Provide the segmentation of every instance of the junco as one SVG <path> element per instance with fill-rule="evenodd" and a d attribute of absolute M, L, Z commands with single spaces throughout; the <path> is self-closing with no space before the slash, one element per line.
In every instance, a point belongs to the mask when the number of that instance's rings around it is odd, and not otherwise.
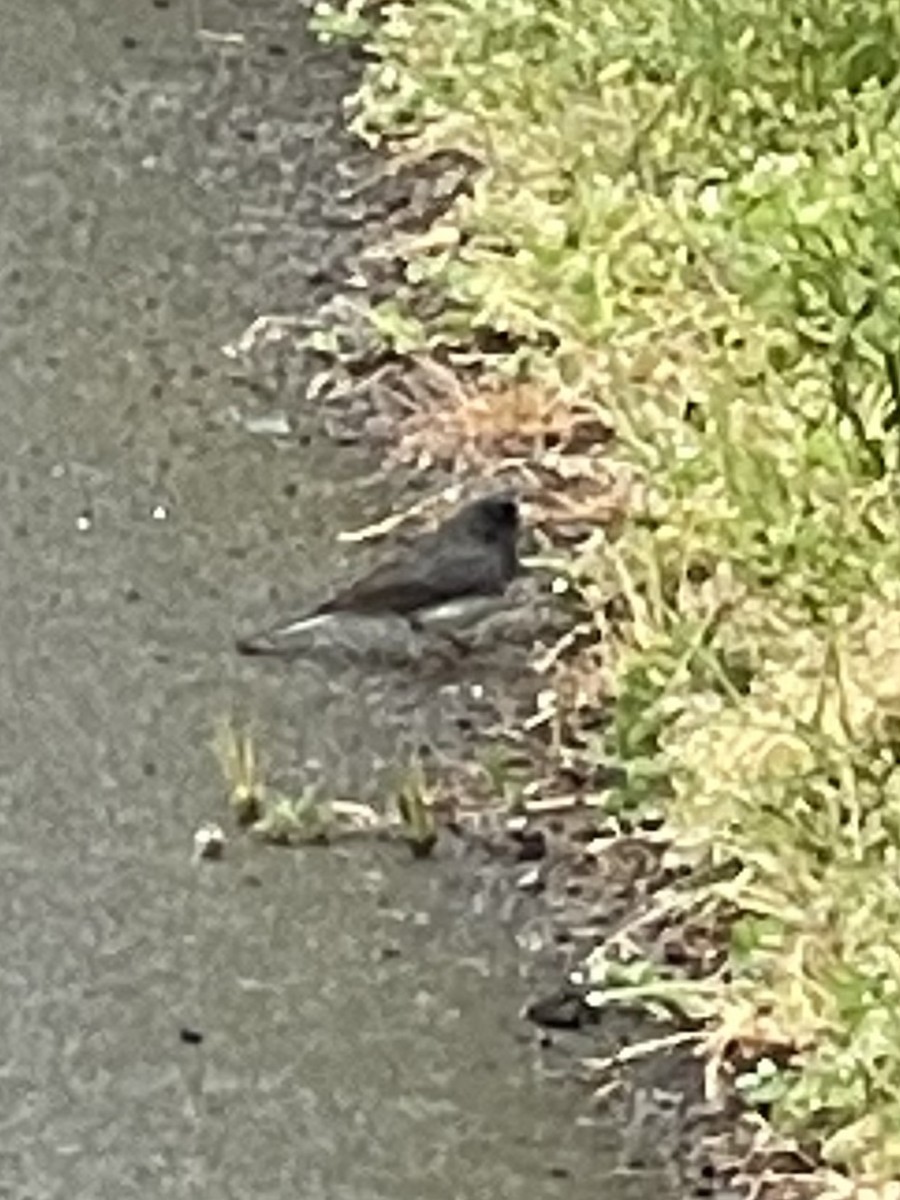
<path fill-rule="evenodd" d="M 297 636 L 341 617 L 372 618 L 401 618 L 415 629 L 436 628 L 453 637 L 452 631 L 480 618 L 487 611 L 494 611 L 519 569 L 517 544 L 522 520 L 515 497 L 506 492 L 486 496 L 464 505 L 432 532 L 419 537 L 401 552 L 306 613 L 266 631 L 237 641 L 237 650 L 244 655 L 273 655 L 297 652 Z"/>

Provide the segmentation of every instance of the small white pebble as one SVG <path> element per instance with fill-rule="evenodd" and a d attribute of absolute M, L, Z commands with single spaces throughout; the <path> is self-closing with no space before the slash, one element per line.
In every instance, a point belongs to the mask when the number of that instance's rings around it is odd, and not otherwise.
<path fill-rule="evenodd" d="M 541 887 L 543 882 L 540 868 L 536 866 L 527 869 L 520 875 L 516 881 L 516 887 L 522 891 L 536 891 Z"/>
<path fill-rule="evenodd" d="M 200 827 L 194 834 L 194 851 L 193 858 L 195 862 L 203 859 L 212 860 L 220 859 L 223 855 L 226 841 L 224 832 L 218 824 L 209 823 Z"/>
<path fill-rule="evenodd" d="M 76 521 L 76 525 L 79 531 L 86 532 L 91 528 L 91 521 L 89 517 L 85 515 L 80 515 Z"/>
<path fill-rule="evenodd" d="M 484 687 L 479 684 L 473 684 L 470 689 L 470 694 L 473 700 L 481 700 L 484 696 Z"/>
<path fill-rule="evenodd" d="M 531 929 L 516 935 L 516 941 L 520 948 L 527 953 L 536 954 L 540 952 L 544 949 L 546 942 L 545 938 L 536 930 Z"/>
<path fill-rule="evenodd" d="M 156 505 L 152 511 L 152 516 L 154 520 L 161 521 L 166 520 L 168 516 L 168 510 L 162 505 Z"/>
<path fill-rule="evenodd" d="M 563 577 L 554 577 L 551 587 L 552 592 L 557 595 L 565 594 L 569 589 L 569 581 Z"/>

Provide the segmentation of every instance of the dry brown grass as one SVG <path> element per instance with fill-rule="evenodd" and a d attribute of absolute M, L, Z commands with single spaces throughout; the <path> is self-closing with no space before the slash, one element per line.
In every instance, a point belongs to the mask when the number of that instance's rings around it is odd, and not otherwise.
<path fill-rule="evenodd" d="M 404 405 L 399 440 L 390 460 L 426 470 L 438 464 L 459 475 L 477 472 L 514 478 L 531 503 L 537 524 L 552 530 L 552 541 L 578 540 L 588 529 L 619 524 L 627 508 L 632 481 L 625 470 L 606 456 L 612 433 L 595 406 L 537 383 L 485 378 L 468 385 L 439 365 L 417 361 L 415 369 L 428 383 L 414 389 L 415 403 Z"/>
<path fill-rule="evenodd" d="M 497 459 L 518 458 L 524 455 L 543 455 L 549 451 L 563 449 L 576 452 L 601 445 L 610 439 L 610 430 L 598 417 L 595 407 L 573 405 L 571 398 L 544 389 L 538 383 L 483 379 L 474 387 L 459 385 L 452 389 L 452 403 L 443 402 L 412 413 L 405 423 L 401 445 L 407 454 L 425 450 L 440 458 L 453 458 L 459 455 Z"/>

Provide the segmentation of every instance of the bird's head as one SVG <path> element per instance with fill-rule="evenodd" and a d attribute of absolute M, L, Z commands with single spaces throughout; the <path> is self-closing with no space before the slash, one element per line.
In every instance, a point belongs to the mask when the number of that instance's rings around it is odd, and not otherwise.
<path fill-rule="evenodd" d="M 488 542 L 515 540 L 520 528 L 521 518 L 518 502 L 512 492 L 500 492 L 477 499 L 460 511 L 458 518 L 460 526 L 469 535 Z"/>

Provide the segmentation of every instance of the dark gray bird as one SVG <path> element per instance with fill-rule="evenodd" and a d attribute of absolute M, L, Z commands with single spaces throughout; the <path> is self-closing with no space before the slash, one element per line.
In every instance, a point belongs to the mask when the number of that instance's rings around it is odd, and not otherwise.
<path fill-rule="evenodd" d="M 417 631 L 429 627 L 451 629 L 476 619 L 500 599 L 519 570 L 517 542 L 522 522 L 516 497 L 506 492 L 490 495 L 466 504 L 432 532 L 419 537 L 401 552 L 301 616 L 262 633 L 238 640 L 236 649 L 244 655 L 287 654 L 296 648 L 296 636 L 341 616 L 364 618 L 388 617 L 402 618 Z"/>

